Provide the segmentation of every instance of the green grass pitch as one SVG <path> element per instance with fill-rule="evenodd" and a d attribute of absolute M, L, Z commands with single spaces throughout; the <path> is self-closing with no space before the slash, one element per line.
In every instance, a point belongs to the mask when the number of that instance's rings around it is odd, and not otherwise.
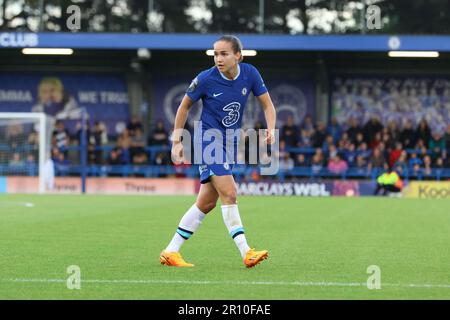
<path fill-rule="evenodd" d="M 312 198 L 290 197 L 239 197 L 239 208 L 249 244 L 258 249 L 269 249 L 270 257 L 254 268 L 246 269 L 235 246 L 224 225 L 219 206 L 209 214 L 192 238 L 185 242 L 181 252 L 186 260 L 195 264 L 195 268 L 176 268 L 159 265 L 159 254 L 171 239 L 184 212 L 194 201 L 196 197 L 182 196 L 123 196 L 1 195 L 0 200 L 0 299 L 450 299 L 450 202 L 446 200 L 430 200 L 387 198 Z M 72 264 L 81 268 L 81 289 L 72 291 L 67 288 L 67 268 Z M 371 265 L 378 265 L 381 271 L 381 289 L 369 290 L 366 285 L 369 275 L 366 269 Z"/>

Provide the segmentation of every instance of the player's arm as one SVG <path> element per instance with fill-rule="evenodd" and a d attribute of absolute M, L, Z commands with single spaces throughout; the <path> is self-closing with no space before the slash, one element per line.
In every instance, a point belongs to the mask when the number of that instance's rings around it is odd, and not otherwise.
<path fill-rule="evenodd" d="M 274 133 L 276 121 L 276 113 L 275 108 L 268 92 L 265 93 L 257 97 L 258 100 L 264 112 L 265 117 L 267 125 L 265 142 L 266 140 L 268 144 L 270 144 L 274 143 Z"/>
<path fill-rule="evenodd" d="M 189 110 L 193 104 L 193 100 L 186 95 L 185 94 L 177 110 L 174 123 L 174 127 L 171 139 L 173 143 L 172 146 L 172 160 L 174 163 L 178 163 L 182 161 L 184 155 L 183 152 L 183 147 L 181 141 L 182 136 L 183 132 L 187 119 Z"/>
<path fill-rule="evenodd" d="M 186 123 L 189 110 L 193 104 L 194 103 L 190 97 L 186 95 L 185 94 L 180 104 L 176 113 L 174 124 L 174 128 L 172 137 L 172 141 L 175 142 L 180 142 L 184 127 Z"/>

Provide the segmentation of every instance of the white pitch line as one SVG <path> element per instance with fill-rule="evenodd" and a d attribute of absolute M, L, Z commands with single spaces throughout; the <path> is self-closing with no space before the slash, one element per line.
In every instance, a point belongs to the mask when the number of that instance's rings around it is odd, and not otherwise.
<path fill-rule="evenodd" d="M 100 279 L 81 279 L 81 283 L 115 284 L 176 284 L 199 285 L 246 285 L 244 286 L 253 285 L 280 286 L 316 287 L 367 287 L 367 283 L 361 283 L 329 282 L 306 282 L 294 281 L 290 282 L 276 281 L 234 281 L 184 280 L 149 280 L 120 279 L 116 280 Z M 386 287 L 411 288 L 441 288 L 450 289 L 450 284 L 403 284 L 381 283 L 381 288 Z M 66 283 L 67 280 L 61 279 L 1 279 L 0 282 L 25 283 Z"/>
<path fill-rule="evenodd" d="M 1 201 L 0 204 L 0 206 L 5 206 L 3 205 L 10 206 L 21 206 L 30 207 L 34 207 L 34 204 L 30 202 L 19 202 L 5 201 Z"/>

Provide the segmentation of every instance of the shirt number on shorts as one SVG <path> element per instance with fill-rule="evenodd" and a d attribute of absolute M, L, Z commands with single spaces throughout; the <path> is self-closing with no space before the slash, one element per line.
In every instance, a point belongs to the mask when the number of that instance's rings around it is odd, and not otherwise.
<path fill-rule="evenodd" d="M 232 102 L 224 107 L 222 111 L 229 112 L 227 116 L 223 118 L 222 122 L 225 127 L 229 127 L 237 123 L 240 117 L 240 112 L 239 114 L 240 106 L 241 106 L 239 102 Z"/>

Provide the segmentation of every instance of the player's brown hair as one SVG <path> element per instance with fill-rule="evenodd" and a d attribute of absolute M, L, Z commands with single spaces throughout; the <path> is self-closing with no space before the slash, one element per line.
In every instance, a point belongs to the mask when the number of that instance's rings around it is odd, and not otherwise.
<path fill-rule="evenodd" d="M 233 35 L 224 35 L 220 37 L 216 42 L 221 41 L 225 41 L 231 43 L 232 47 L 234 53 L 240 53 L 240 57 L 239 62 L 241 62 L 243 61 L 243 57 L 242 53 L 243 47 L 241 40 L 237 37 Z"/>

